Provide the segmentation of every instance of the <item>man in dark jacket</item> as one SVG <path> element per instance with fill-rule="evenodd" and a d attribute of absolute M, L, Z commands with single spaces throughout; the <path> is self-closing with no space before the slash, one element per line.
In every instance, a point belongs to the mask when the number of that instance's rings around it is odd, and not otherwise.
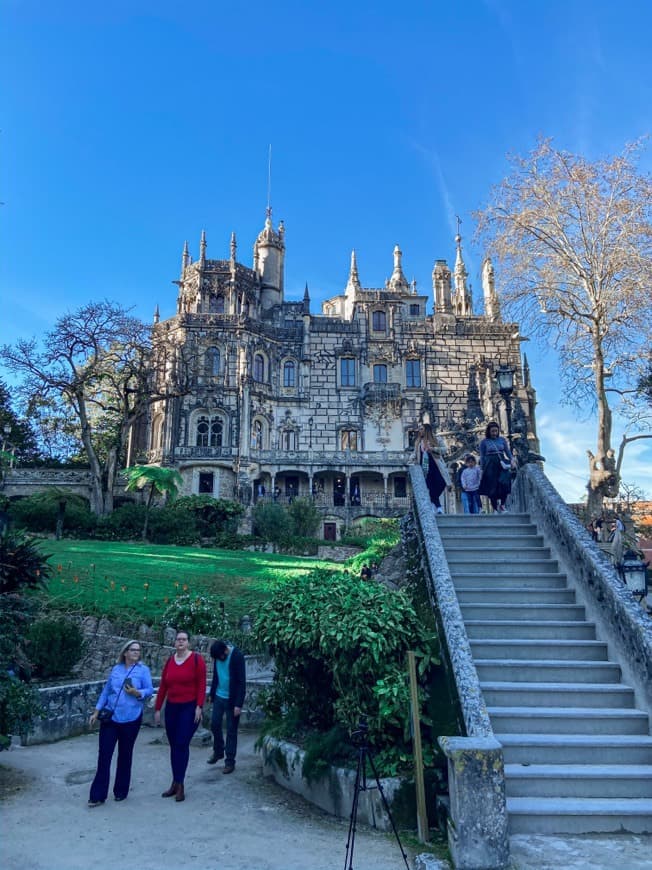
<path fill-rule="evenodd" d="M 223 775 L 234 772 L 237 746 L 237 734 L 240 717 L 245 697 L 246 683 L 245 659 L 241 651 L 236 647 L 228 644 L 223 640 L 217 640 L 211 645 L 210 654 L 214 661 L 212 679 L 209 698 L 213 705 L 211 723 L 211 728 L 213 735 L 213 751 L 207 763 L 213 764 L 225 757 Z M 226 743 L 223 734 L 223 720 L 226 716 Z"/>

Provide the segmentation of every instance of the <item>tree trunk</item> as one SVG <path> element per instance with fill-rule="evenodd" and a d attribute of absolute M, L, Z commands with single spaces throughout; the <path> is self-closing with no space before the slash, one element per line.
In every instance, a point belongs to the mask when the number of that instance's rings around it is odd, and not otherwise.
<path fill-rule="evenodd" d="M 105 465 L 106 471 L 105 479 L 104 504 L 104 510 L 105 514 L 109 514 L 113 512 L 114 500 L 114 493 L 115 481 L 117 476 L 118 466 L 118 448 L 114 447 L 109 450 Z"/>
<path fill-rule="evenodd" d="M 595 456 L 591 451 L 587 451 L 589 459 L 589 476 L 587 508 L 589 519 L 594 519 L 602 513 L 604 498 L 614 498 L 618 495 L 620 479 L 616 464 L 615 453 L 611 446 L 612 416 L 605 387 L 604 357 L 600 337 L 595 335 L 593 343 L 596 398 L 598 416 L 597 439 L 597 447 Z"/>
<path fill-rule="evenodd" d="M 91 481 L 90 508 L 92 512 L 99 516 L 105 515 L 105 510 L 102 469 L 91 439 L 91 429 L 86 410 L 84 394 L 78 394 L 76 398 L 81 428 L 81 440 L 90 465 Z"/>
<path fill-rule="evenodd" d="M 65 499 L 58 502 L 58 508 L 56 521 L 55 534 L 55 540 L 61 540 L 63 532 L 64 521 L 66 509 L 66 503 Z"/>

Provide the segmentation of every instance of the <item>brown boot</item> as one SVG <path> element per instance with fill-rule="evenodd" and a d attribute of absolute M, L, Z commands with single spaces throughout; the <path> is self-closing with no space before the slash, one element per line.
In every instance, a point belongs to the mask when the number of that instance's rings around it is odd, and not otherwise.
<path fill-rule="evenodd" d="M 178 784 L 174 780 L 170 787 L 160 795 L 164 798 L 175 796 L 177 794 Z"/>
<path fill-rule="evenodd" d="M 184 784 L 180 783 L 177 783 L 176 786 L 175 802 L 181 802 L 185 800 Z"/>

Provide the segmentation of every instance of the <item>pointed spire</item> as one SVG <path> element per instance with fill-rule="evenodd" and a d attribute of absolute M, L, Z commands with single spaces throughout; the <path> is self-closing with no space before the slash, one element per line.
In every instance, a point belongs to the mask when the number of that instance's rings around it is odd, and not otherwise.
<path fill-rule="evenodd" d="M 398 245 L 396 244 L 393 252 L 394 262 L 394 267 L 392 275 L 388 283 L 389 290 L 397 291 L 407 291 L 409 286 L 402 269 L 402 253 Z"/>
<path fill-rule="evenodd" d="M 530 369 L 526 353 L 523 354 L 523 385 L 528 389 L 531 385 Z"/>
<path fill-rule="evenodd" d="M 495 281 L 494 268 L 491 260 L 488 255 L 483 262 L 482 271 L 482 280 L 485 316 L 493 321 L 500 320 L 500 308 L 498 296 L 495 287 Z"/>
<path fill-rule="evenodd" d="M 237 249 L 236 233 L 234 231 L 231 233 L 230 244 L 230 257 L 232 262 L 235 262 Z"/>
<path fill-rule="evenodd" d="M 354 293 L 362 290 L 358 272 L 356 255 L 355 250 L 352 249 L 349 275 L 345 291 L 345 293 Z"/>
<path fill-rule="evenodd" d="M 159 323 L 160 319 L 160 315 L 159 306 L 157 303 L 154 314 L 153 319 L 154 324 L 155 324 Z"/>
<path fill-rule="evenodd" d="M 191 261 L 189 252 L 188 241 L 186 240 L 184 244 L 182 255 L 181 275 L 181 279 L 183 279 L 185 270 Z"/>
<path fill-rule="evenodd" d="M 455 238 L 456 246 L 456 258 L 454 270 L 454 283 L 455 287 L 454 298 L 454 310 L 457 315 L 465 316 L 472 313 L 472 306 L 471 295 L 467 285 L 467 281 L 468 273 L 463 259 L 461 243 L 462 239 L 460 232 L 461 219 L 457 216 L 457 234 Z"/>
<path fill-rule="evenodd" d="M 206 255 L 206 245 L 207 247 L 206 238 L 206 234 L 205 230 L 202 230 L 200 242 L 200 266 L 202 269 L 205 265 Z"/>
<path fill-rule="evenodd" d="M 310 314 L 310 298 L 308 284 L 306 281 L 303 299 L 303 314 Z"/>

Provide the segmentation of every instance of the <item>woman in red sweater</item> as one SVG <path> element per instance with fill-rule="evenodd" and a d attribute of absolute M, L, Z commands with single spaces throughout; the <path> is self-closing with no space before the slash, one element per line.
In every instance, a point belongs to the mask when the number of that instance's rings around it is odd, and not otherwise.
<path fill-rule="evenodd" d="M 172 783 L 169 789 L 162 793 L 162 797 L 174 797 L 177 802 L 185 800 L 184 780 L 189 758 L 190 741 L 201 720 L 203 707 L 206 695 L 206 665 L 203 657 L 189 648 L 189 634 L 184 631 L 178 631 L 175 640 L 175 652 L 168 660 L 163 669 L 155 706 L 155 724 L 160 726 L 160 710 L 167 698 L 165 714 L 165 726 L 170 748 L 170 755 L 172 771 Z"/>

